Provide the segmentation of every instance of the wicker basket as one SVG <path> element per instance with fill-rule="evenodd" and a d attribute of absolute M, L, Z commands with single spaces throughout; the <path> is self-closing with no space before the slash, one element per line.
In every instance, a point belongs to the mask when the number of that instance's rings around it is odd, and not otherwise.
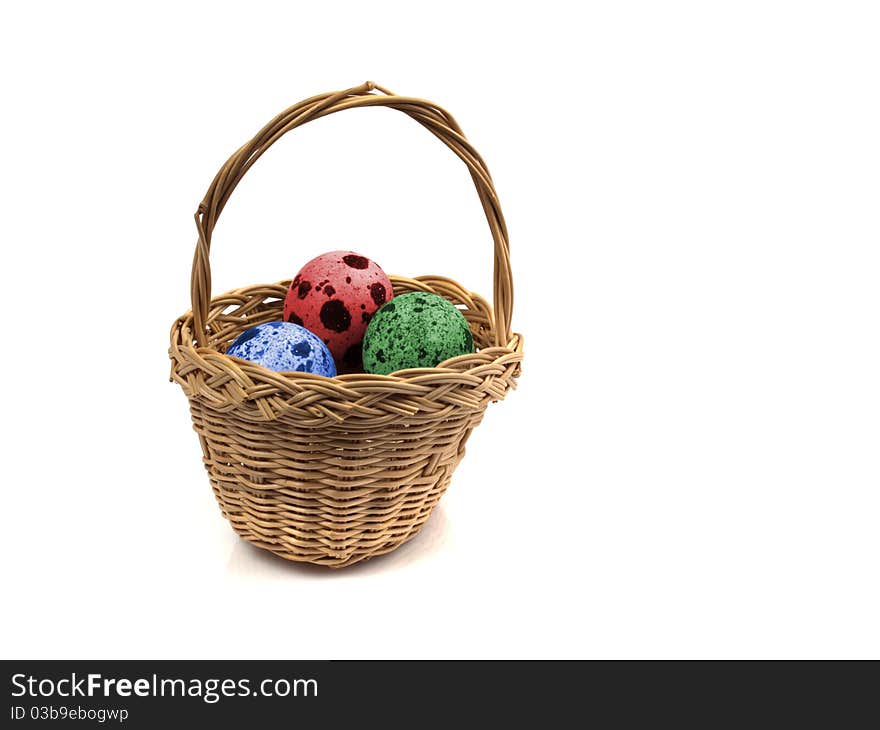
<path fill-rule="evenodd" d="M 479 423 L 489 401 L 502 400 L 519 377 L 523 338 L 510 330 L 513 290 L 506 228 L 489 172 L 450 114 L 429 101 L 396 95 L 368 81 L 357 88 L 310 97 L 281 113 L 229 159 L 212 182 L 195 216 L 198 234 L 191 279 L 192 309 L 173 323 L 170 341 L 171 377 L 186 393 L 210 481 L 223 514 L 242 538 L 287 559 L 340 568 L 390 551 L 416 535 L 445 491 L 472 429 Z M 211 299 L 210 244 L 216 220 L 239 181 L 259 157 L 286 132 L 315 119 L 352 107 L 387 106 L 407 114 L 447 145 L 468 166 L 494 238 L 494 306 L 444 276 L 390 277 L 396 295 L 410 291 L 435 292 L 460 307 L 470 326 L 478 352 L 445 361 L 435 368 L 404 370 L 388 376 L 352 374 L 329 378 L 296 372 L 278 373 L 223 354 L 239 333 L 255 324 L 282 319 L 282 304 L 289 281 L 238 289 Z"/>

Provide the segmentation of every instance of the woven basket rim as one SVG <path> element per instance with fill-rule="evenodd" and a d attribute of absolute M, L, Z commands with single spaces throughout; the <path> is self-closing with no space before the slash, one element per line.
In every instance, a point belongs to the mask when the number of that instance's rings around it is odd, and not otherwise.
<path fill-rule="evenodd" d="M 176 344 L 179 350 L 187 350 L 200 357 L 220 357 L 246 371 L 252 380 L 261 373 L 265 376 L 259 379 L 269 382 L 280 379 L 297 382 L 299 386 L 307 386 L 310 382 L 318 385 L 330 382 L 340 382 L 349 385 L 373 385 L 377 383 L 418 383 L 422 380 L 429 380 L 438 375 L 450 376 L 466 374 L 472 370 L 497 362 L 506 363 L 513 357 L 522 359 L 523 335 L 514 332 L 507 346 L 491 346 L 478 349 L 474 352 L 446 359 L 433 368 L 407 368 L 388 374 L 357 373 L 339 374 L 332 377 L 296 371 L 273 371 L 260 365 L 226 353 L 213 346 L 196 345 L 194 337 L 182 337 L 185 327 L 191 331 L 194 324 L 194 313 L 191 308 L 175 319 L 171 332 L 172 344 Z M 236 288 L 213 297 L 210 303 L 215 306 L 224 300 L 234 298 L 255 289 L 286 288 L 290 282 L 289 278 L 275 283 Z M 391 281 L 427 282 L 440 279 L 455 283 L 450 278 L 431 275 L 418 276 L 411 279 L 390 274 Z M 471 293 L 472 299 L 483 299 L 478 295 Z M 488 313 L 491 319 L 494 314 L 489 306 Z"/>

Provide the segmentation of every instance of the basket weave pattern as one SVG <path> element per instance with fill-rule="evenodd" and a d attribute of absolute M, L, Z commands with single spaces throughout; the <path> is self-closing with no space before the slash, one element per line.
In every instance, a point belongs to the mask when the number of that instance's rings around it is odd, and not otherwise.
<path fill-rule="evenodd" d="M 209 479 L 223 514 L 241 537 L 284 558 L 340 568 L 390 551 L 417 534 L 446 489 L 469 436 L 490 401 L 501 400 L 516 383 L 522 357 L 522 338 L 510 331 L 512 291 L 506 230 L 488 170 L 450 115 L 429 101 L 394 95 L 370 82 L 354 89 L 312 97 L 284 111 L 230 158 L 215 178 L 195 216 L 199 234 L 191 282 L 192 309 L 173 323 L 171 334 L 172 378 L 186 393 Z M 446 360 L 435 368 L 406 370 L 390 375 L 351 374 L 330 379 L 305 373 L 277 373 L 224 353 L 241 331 L 260 323 L 282 319 L 282 304 L 289 282 L 242 288 L 211 299 L 209 252 L 214 223 L 239 180 L 265 150 L 286 132 L 309 121 L 348 107 L 384 105 L 403 111 L 431 131 L 466 163 L 474 180 L 495 241 L 494 307 L 446 277 L 426 276 L 413 279 L 391 276 L 395 296 L 413 290 L 439 294 L 460 308 L 470 326 L 478 352 Z"/>

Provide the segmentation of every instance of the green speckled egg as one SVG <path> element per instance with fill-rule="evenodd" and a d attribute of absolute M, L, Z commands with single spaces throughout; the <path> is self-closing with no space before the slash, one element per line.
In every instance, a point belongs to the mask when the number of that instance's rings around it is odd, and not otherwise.
<path fill-rule="evenodd" d="M 369 323 L 363 342 L 363 362 L 366 372 L 376 374 L 387 374 L 407 368 L 430 368 L 449 358 L 474 352 L 473 339 L 466 320 L 460 311 L 444 298 L 433 293 L 411 292 L 396 296 L 377 311 Z"/>

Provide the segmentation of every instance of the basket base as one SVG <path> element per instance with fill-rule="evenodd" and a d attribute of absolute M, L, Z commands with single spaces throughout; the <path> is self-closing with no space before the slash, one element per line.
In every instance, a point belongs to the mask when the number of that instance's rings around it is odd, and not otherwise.
<path fill-rule="evenodd" d="M 451 471 L 432 489 L 420 507 L 411 514 L 400 514 L 391 531 L 385 527 L 370 539 L 360 534 L 356 544 L 346 546 L 343 539 L 334 551 L 333 545 L 325 545 L 322 550 L 306 550 L 307 545 L 293 535 L 279 539 L 277 535 L 269 537 L 241 515 L 230 515 L 223 509 L 223 500 L 217 495 L 221 510 L 235 532 L 243 539 L 253 545 L 286 560 L 323 566 L 334 569 L 347 567 L 392 552 L 417 536 L 428 520 L 431 514 L 451 482 Z"/>

